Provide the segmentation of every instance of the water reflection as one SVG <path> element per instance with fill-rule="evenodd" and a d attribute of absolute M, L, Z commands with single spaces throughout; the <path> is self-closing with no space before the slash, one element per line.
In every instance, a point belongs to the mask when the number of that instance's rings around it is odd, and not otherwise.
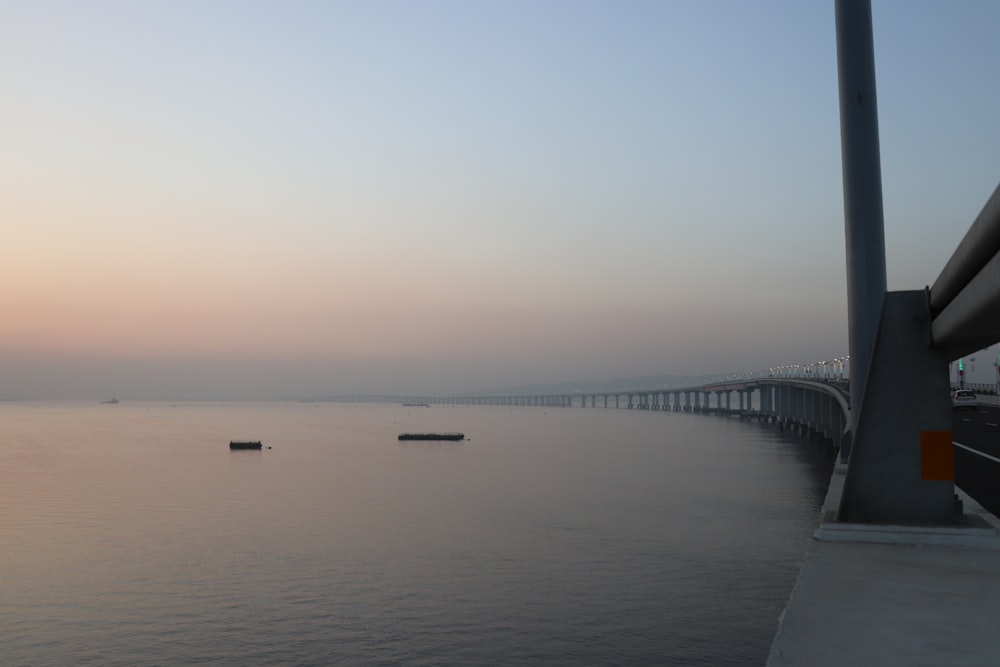
<path fill-rule="evenodd" d="M 393 406 L 121 404 L 111 411 L 85 406 L 6 406 L 0 498 L 0 565 L 7 578 L 0 611 L 4 664 L 263 663 L 645 663 L 732 665 L 762 663 L 816 520 L 832 467 L 832 452 L 766 426 L 719 417 L 613 410 L 405 409 Z M 472 438 L 459 446 L 401 446 L 395 435 L 404 430 L 458 430 Z M 275 445 L 265 452 L 229 452 L 234 432 Z"/>

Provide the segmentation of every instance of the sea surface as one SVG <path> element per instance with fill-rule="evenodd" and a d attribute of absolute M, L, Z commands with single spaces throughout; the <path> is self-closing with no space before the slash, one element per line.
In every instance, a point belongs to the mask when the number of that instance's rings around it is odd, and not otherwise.
<path fill-rule="evenodd" d="M 768 426 L 717 416 L 597 408 L 415 407 L 321 403 L 0 403 L 0 665 L 22 665 L 762 665 L 809 543 L 832 467 L 832 452 Z M 465 443 L 398 442 L 400 431 L 463 431 Z M 230 452 L 229 439 L 262 439 L 268 450 Z"/>

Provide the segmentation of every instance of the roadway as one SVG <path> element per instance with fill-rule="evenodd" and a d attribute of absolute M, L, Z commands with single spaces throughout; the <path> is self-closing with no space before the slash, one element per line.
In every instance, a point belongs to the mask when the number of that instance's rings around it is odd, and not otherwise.
<path fill-rule="evenodd" d="M 1000 406 L 995 406 L 979 404 L 975 410 L 953 410 L 953 439 L 956 445 L 954 451 L 956 484 L 995 516 L 1000 516 Z"/>

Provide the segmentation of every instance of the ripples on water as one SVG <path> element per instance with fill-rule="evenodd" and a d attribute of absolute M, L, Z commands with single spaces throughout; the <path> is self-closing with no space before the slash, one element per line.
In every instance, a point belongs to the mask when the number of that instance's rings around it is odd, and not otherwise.
<path fill-rule="evenodd" d="M 323 404 L 135 404 L 107 405 L 0 403 L 0 579 L 0 665 L 278 664 L 621 664 L 762 665 L 815 524 L 832 463 L 830 453 L 766 427 L 725 418 L 622 410 L 376 406 Z M 396 435 L 405 430 L 462 430 L 472 439 L 464 443 L 398 443 Z M 228 440 L 261 437 L 273 450 L 230 453 Z"/>

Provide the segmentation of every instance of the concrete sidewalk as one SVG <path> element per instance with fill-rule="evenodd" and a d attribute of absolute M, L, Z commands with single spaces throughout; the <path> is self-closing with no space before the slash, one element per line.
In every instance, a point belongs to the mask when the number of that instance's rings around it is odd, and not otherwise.
<path fill-rule="evenodd" d="M 1000 666 L 1000 522 L 961 492 L 969 525 L 955 528 L 923 528 L 832 523 L 832 510 L 839 505 L 844 470 L 837 466 L 824 509 L 824 519 L 815 536 L 786 609 L 781 617 L 768 662 L 770 667 L 853 666 Z"/>

